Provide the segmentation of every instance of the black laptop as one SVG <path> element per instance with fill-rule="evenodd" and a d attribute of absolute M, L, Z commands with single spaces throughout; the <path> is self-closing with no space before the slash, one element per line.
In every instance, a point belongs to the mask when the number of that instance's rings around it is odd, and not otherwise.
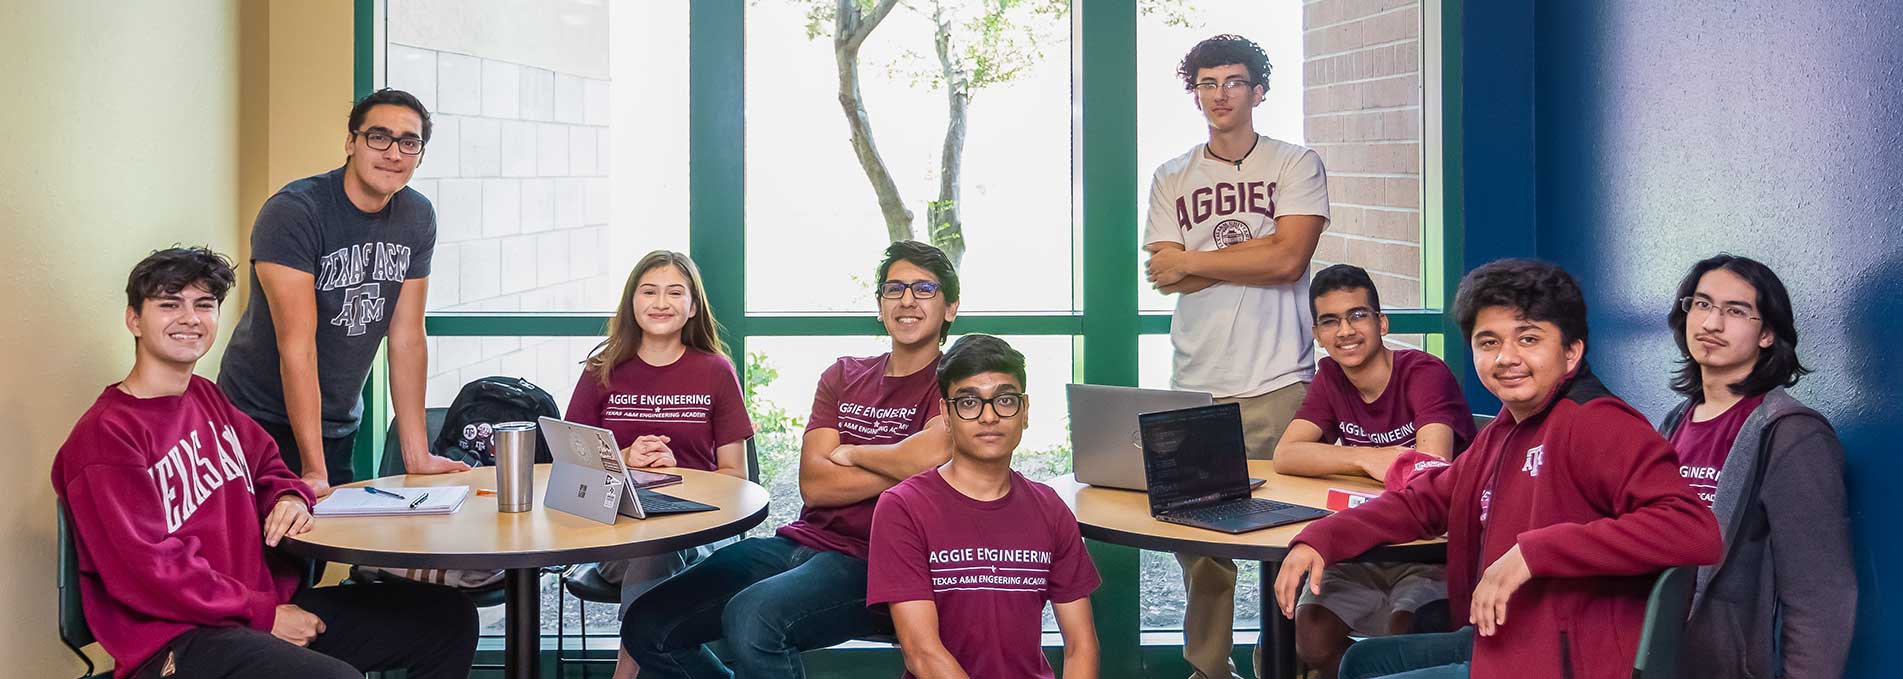
<path fill-rule="evenodd" d="M 1250 486 L 1239 406 L 1231 403 L 1141 414 L 1139 419 L 1148 495 L 1154 519 L 1234 534 L 1320 518 L 1331 513 L 1327 510 L 1250 497 Z"/>

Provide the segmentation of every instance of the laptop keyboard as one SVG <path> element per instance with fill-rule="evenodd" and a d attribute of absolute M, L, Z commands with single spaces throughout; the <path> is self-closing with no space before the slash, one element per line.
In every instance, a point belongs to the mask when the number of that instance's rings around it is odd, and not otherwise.
<path fill-rule="evenodd" d="M 1172 519 L 1185 519 L 1206 522 L 1215 522 L 1244 516 L 1269 513 L 1298 507 L 1297 505 L 1259 498 L 1250 498 L 1245 500 L 1231 502 L 1190 510 L 1175 512 L 1170 515 Z"/>
<path fill-rule="evenodd" d="M 644 490 L 637 490 L 637 498 L 645 513 L 676 513 L 695 510 L 705 506 L 699 503 L 656 492 Z"/>

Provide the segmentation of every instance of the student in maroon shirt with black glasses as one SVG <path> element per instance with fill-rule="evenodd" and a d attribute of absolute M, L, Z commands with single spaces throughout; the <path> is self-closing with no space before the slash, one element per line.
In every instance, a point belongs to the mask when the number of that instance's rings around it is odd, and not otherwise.
<path fill-rule="evenodd" d="M 1605 389 L 1586 366 L 1587 312 L 1575 279 L 1554 264 L 1527 260 L 1501 260 L 1476 268 L 1462 280 L 1454 307 L 1481 381 L 1505 407 L 1452 465 L 1417 474 L 1403 488 L 1316 522 L 1297 535 L 1274 585 L 1285 615 L 1291 615 L 1304 575 L 1312 592 L 1318 592 L 1325 566 L 1359 555 L 1372 547 L 1446 535 L 1449 600 L 1456 617 L 1464 612 L 1472 627 L 1455 633 L 1373 638 L 1351 646 L 1341 662 L 1342 677 L 1400 676 L 1417 679 L 1469 676 L 1490 679 L 1623 679 L 1630 675 L 1650 590 L 1658 572 L 1673 566 L 1715 563 L 1723 549 L 1716 522 L 1680 476 L 1672 448 L 1639 413 Z"/>
<path fill-rule="evenodd" d="M 968 334 L 952 346 L 937 367 L 937 381 L 953 450 L 950 461 L 914 476 L 883 492 L 877 503 L 871 534 L 867 605 L 889 605 L 905 659 L 907 677 L 959 679 L 1002 677 L 1054 678 L 1041 646 L 1043 608 L 1050 602 L 1064 641 L 1064 679 L 1095 679 L 1098 669 L 1098 646 L 1088 597 L 1101 581 L 1084 547 L 1075 517 L 1053 490 L 1010 469 L 1011 459 L 1029 419 L 1024 357 L 999 337 Z"/>
<path fill-rule="evenodd" d="M 1784 391 L 1808 371 L 1797 357 L 1798 336 L 1788 292 L 1778 276 L 1761 262 L 1722 253 L 1696 263 L 1679 286 L 1668 320 L 1679 350 L 1679 367 L 1671 387 L 1686 398 L 1665 417 L 1661 430 L 1677 450 L 1681 474 L 1715 515 L 1725 539 L 1725 557 L 1719 564 L 1699 569 L 1680 673 L 1695 679 L 1749 676 L 1809 679 L 1842 676 L 1856 618 L 1857 583 L 1853 564 L 1844 479 L 1844 450 L 1827 420 Z"/>

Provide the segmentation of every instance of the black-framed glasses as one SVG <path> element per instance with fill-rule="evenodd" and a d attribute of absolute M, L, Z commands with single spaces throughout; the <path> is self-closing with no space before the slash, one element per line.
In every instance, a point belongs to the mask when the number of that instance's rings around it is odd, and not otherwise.
<path fill-rule="evenodd" d="M 1709 300 L 1690 296 L 1679 299 L 1679 307 L 1689 315 L 1695 313 L 1701 317 L 1708 316 L 1714 309 L 1721 310 L 1724 318 L 1729 321 L 1752 321 L 1761 320 L 1760 317 L 1751 315 L 1749 311 L 1742 307 L 1716 304 Z"/>
<path fill-rule="evenodd" d="M 423 152 L 426 142 L 419 137 L 395 137 L 378 131 L 354 131 L 352 133 L 363 137 L 371 150 L 382 151 L 388 150 L 394 143 L 402 154 L 413 156 L 419 155 Z"/>
<path fill-rule="evenodd" d="M 990 398 L 982 398 L 971 395 L 956 396 L 950 400 L 953 412 L 962 420 L 975 421 L 981 418 L 984 407 L 988 404 L 1000 419 L 1006 419 L 1016 416 L 1022 409 L 1029 396 L 1021 393 L 997 394 Z"/>
<path fill-rule="evenodd" d="M 1230 94 L 1239 94 L 1254 86 L 1254 81 L 1240 78 L 1233 78 L 1222 82 L 1206 81 L 1194 83 L 1193 88 L 1198 94 L 1206 96 L 1213 95 L 1219 88 L 1223 91 Z"/>
<path fill-rule="evenodd" d="M 1344 315 L 1337 315 L 1331 314 L 1322 316 L 1316 319 L 1314 324 L 1317 329 L 1324 332 L 1333 332 L 1338 329 L 1344 320 L 1353 325 L 1361 325 L 1376 316 L 1378 312 L 1363 308 L 1354 308 Z"/>
<path fill-rule="evenodd" d="M 915 299 L 930 299 L 936 297 L 941 287 L 940 283 L 933 281 L 917 281 L 908 283 L 899 281 L 886 281 L 880 285 L 879 292 L 880 296 L 887 299 L 901 299 L 907 289 L 911 290 Z"/>

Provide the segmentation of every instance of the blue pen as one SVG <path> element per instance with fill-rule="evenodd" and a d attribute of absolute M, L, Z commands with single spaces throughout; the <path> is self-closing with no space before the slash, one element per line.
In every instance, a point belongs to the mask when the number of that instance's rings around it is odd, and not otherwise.
<path fill-rule="evenodd" d="M 410 498 L 399 494 L 372 486 L 366 486 L 365 489 L 368 493 L 375 495 L 384 495 L 399 499 L 407 502 Z"/>

